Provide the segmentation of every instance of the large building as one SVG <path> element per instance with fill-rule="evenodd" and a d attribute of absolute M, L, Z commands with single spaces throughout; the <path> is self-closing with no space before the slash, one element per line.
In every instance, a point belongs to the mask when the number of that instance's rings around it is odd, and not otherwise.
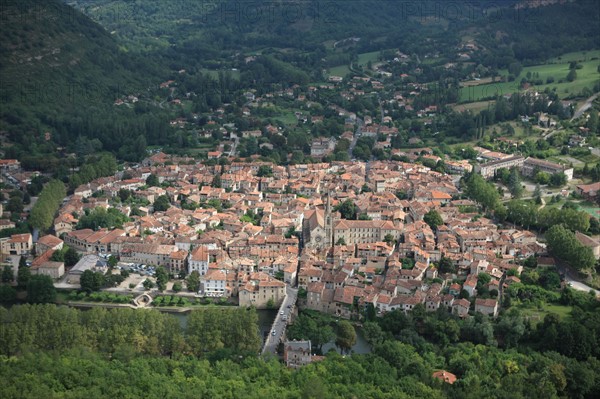
<path fill-rule="evenodd" d="M 204 246 L 199 246 L 194 249 L 191 252 L 188 259 L 188 274 L 196 271 L 202 276 L 206 274 L 208 270 L 210 257 L 209 256 L 209 250 Z"/>
<path fill-rule="evenodd" d="M 525 163 L 525 158 L 518 156 L 514 156 L 512 157 L 495 161 L 489 162 L 475 166 L 475 172 L 480 174 L 483 178 L 489 178 L 493 177 L 497 170 L 504 168 L 509 169 L 513 167 L 520 167 Z"/>
<path fill-rule="evenodd" d="M 279 281 L 265 273 L 259 272 L 251 274 L 248 282 L 239 290 L 239 306 L 245 307 L 249 306 L 253 306 L 257 308 L 266 308 L 270 302 L 275 306 L 279 306 L 285 297 L 285 283 Z"/>
<path fill-rule="evenodd" d="M 303 232 L 304 242 L 306 246 L 320 249 L 325 249 L 338 244 L 349 245 L 356 244 L 382 242 L 389 233 L 396 241 L 401 235 L 401 229 L 395 226 L 393 222 L 384 220 L 351 220 L 335 218 L 332 212 L 331 203 L 328 195 L 326 202 L 324 211 L 319 209 L 307 211 L 305 217 L 303 224 Z"/>
<path fill-rule="evenodd" d="M 28 255 L 33 248 L 32 235 L 28 233 L 23 234 L 15 234 L 10 237 L 6 238 L 0 239 L 0 252 L 7 255 Z"/>
<path fill-rule="evenodd" d="M 566 174 L 567 180 L 571 180 L 573 177 L 573 169 L 563 165 L 547 161 L 529 157 L 524 161 L 521 170 L 522 175 L 533 177 L 536 173 L 540 172 L 544 172 L 549 174 L 562 173 Z"/>

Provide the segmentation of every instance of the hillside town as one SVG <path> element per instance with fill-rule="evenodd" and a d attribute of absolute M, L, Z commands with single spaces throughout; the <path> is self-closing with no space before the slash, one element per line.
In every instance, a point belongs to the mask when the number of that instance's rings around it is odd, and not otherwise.
<path fill-rule="evenodd" d="M 157 151 L 138 165 L 78 187 L 63 202 L 53 223 L 53 234 L 33 239 L 31 233 L 17 234 L 0 240 L 3 257 L 27 257 L 32 273 L 49 275 L 65 287 L 76 287 L 83 270 L 111 273 L 106 261 L 109 255 L 119 260 L 118 265 L 137 265 L 137 271 L 151 279 L 155 268 L 164 267 L 175 282 L 195 272 L 201 281 L 195 296 L 223 298 L 245 306 L 260 308 L 277 307 L 286 296 L 286 285 L 299 287 L 299 306 L 357 321 L 369 306 L 379 315 L 398 309 L 409 312 L 419 303 L 429 311 L 444 309 L 461 317 L 478 312 L 493 317 L 498 314 L 503 289 L 518 281 L 524 258 L 548 256 L 546 247 L 533 232 L 511 226 L 497 224 L 477 213 L 475 202 L 463 197 L 458 175 L 439 173 L 421 164 L 395 161 L 337 162 L 280 166 L 264 162 L 233 162 L 209 166 Z M 127 221 L 118 227 L 78 228 L 79 220 L 99 208 L 122 214 Z M 64 246 L 74 249 L 83 257 L 72 269 L 50 258 Z M 500 159 L 479 165 L 474 169 L 482 174 L 500 162 L 514 162 L 525 168 L 529 161 L 499 154 Z M 589 236 L 579 234 L 584 245 L 591 247 L 598 259 L 600 244 Z M 441 217 L 441 223 L 434 225 L 425 221 L 432 210 Z M 477 281 L 481 273 L 486 274 L 485 285 Z M 579 188 L 598 191 L 597 184 Z M 134 289 L 122 283 L 122 291 Z"/>

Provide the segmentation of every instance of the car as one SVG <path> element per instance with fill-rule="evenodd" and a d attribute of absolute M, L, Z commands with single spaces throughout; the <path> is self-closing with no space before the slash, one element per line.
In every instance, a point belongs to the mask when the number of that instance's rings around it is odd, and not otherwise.
<path fill-rule="evenodd" d="M 280 311 L 280 315 L 284 315 L 284 311 Z"/>
<path fill-rule="evenodd" d="M 290 309 L 291 307 L 291 305 L 287 305 L 287 308 Z"/>
<path fill-rule="evenodd" d="M 274 336 L 276 335 L 276 331 L 274 329 L 271 334 Z"/>

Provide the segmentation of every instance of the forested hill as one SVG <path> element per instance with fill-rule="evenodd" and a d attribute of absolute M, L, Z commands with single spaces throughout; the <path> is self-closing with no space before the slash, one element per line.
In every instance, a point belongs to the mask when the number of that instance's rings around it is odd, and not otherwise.
<path fill-rule="evenodd" d="M 112 108 L 115 99 L 124 94 L 143 93 L 151 83 L 158 84 L 165 74 L 155 63 L 120 50 L 116 41 L 105 29 L 78 11 L 58 0 L 27 0 L 12 2 L 2 0 L 2 28 L 0 32 L 0 81 L 1 99 L 0 130 L 8 132 L 10 140 L 15 144 L 6 156 L 27 159 L 26 154 L 49 153 L 42 138 L 45 131 L 51 131 L 54 144 L 65 146 L 72 142 L 81 134 L 98 137 L 90 126 L 86 127 L 81 123 L 87 116 L 100 116 L 107 109 Z M 115 145 L 122 144 L 122 140 L 117 137 L 104 140 Z M 76 129 L 65 124 L 67 120 L 72 124 L 80 120 L 81 129 Z M 28 165 L 46 170 L 46 165 Z M 50 156 L 46 162 L 56 162 Z"/>

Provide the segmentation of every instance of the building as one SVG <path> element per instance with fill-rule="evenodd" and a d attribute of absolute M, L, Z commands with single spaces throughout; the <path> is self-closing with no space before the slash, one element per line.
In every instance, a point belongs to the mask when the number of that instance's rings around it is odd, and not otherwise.
<path fill-rule="evenodd" d="M 298 368 L 306 365 L 312 362 L 311 346 L 311 342 L 309 340 L 303 341 L 286 341 L 284 344 L 284 361 L 287 367 L 294 368 Z"/>
<path fill-rule="evenodd" d="M 32 235 L 28 233 L 23 234 L 15 234 L 10 237 L 0 239 L 0 252 L 7 255 L 28 255 L 33 248 Z"/>
<path fill-rule="evenodd" d="M 525 158 L 518 156 L 514 156 L 509 158 L 499 160 L 477 165 L 475 167 L 475 172 L 480 174 L 483 177 L 487 179 L 493 177 L 497 170 L 504 168 L 509 169 L 512 167 L 520 167 L 525 163 Z"/>
<path fill-rule="evenodd" d="M 544 172 L 550 174 L 560 173 L 564 173 L 569 181 L 573 179 L 573 168 L 569 168 L 563 165 L 547 161 L 529 157 L 522 163 L 521 172 L 523 175 L 533 177 L 536 173 L 540 172 Z"/>
<path fill-rule="evenodd" d="M 278 280 L 277 280 L 265 273 L 258 272 L 252 274 L 249 280 L 244 286 L 240 288 L 239 295 L 239 306 L 244 307 L 253 306 L 257 308 L 266 308 L 270 303 L 274 306 L 279 306 L 285 297 L 285 292 L 286 284 Z"/>
<path fill-rule="evenodd" d="M 193 271 L 197 271 L 201 276 L 205 275 L 208 271 L 209 261 L 209 251 L 207 247 L 203 246 L 199 246 L 192 250 L 188 258 L 188 274 L 192 273 Z"/>
<path fill-rule="evenodd" d="M 103 259 L 96 255 L 91 254 L 83 256 L 75 266 L 68 272 L 66 281 L 70 284 L 79 284 L 80 278 L 84 271 L 89 270 L 105 274 L 108 269 L 107 262 Z"/>
<path fill-rule="evenodd" d="M 432 375 L 432 377 L 440 380 L 444 382 L 449 384 L 453 384 L 457 379 L 456 375 L 447 371 L 443 370 L 435 371 Z"/>
<path fill-rule="evenodd" d="M 338 242 L 342 242 L 346 245 L 382 242 L 388 234 L 392 236 L 395 241 L 401 237 L 401 231 L 391 221 L 383 220 L 358 220 L 334 219 L 332 212 L 330 197 L 327 197 L 324 211 L 319 209 L 307 211 L 303 222 L 303 237 L 306 246 L 319 249 L 329 248 Z"/>
<path fill-rule="evenodd" d="M 36 244 L 36 253 L 40 254 L 45 252 L 50 249 L 58 250 L 62 249 L 64 244 L 62 240 L 52 235 L 47 235 L 40 238 Z"/>
<path fill-rule="evenodd" d="M 600 202 L 600 195 L 599 197 L 600 189 L 600 182 L 584 185 L 576 185 L 576 192 L 587 200 L 594 202 Z"/>
<path fill-rule="evenodd" d="M 600 241 L 579 232 L 575 232 L 575 235 L 577 239 L 582 245 L 591 249 L 593 254 L 596 259 L 600 259 Z"/>
<path fill-rule="evenodd" d="M 494 317 L 496 317 L 498 313 L 498 301 L 493 299 L 487 299 L 477 298 L 475 301 L 475 312 L 481 313 L 487 315 Z"/>
<path fill-rule="evenodd" d="M 172 252 L 170 256 L 169 266 L 168 269 L 171 274 L 179 274 L 186 271 L 187 263 L 188 251 L 180 249 L 179 250 Z"/>
<path fill-rule="evenodd" d="M 171 254 L 177 250 L 176 245 L 150 244 L 124 244 L 119 254 L 122 261 L 127 262 L 132 262 L 146 264 L 156 266 L 162 266 L 169 267 L 171 262 Z"/>
<path fill-rule="evenodd" d="M 64 262 L 47 261 L 38 266 L 31 267 L 31 273 L 39 275 L 45 275 L 49 276 L 54 279 L 58 279 L 62 277 L 65 273 Z"/>
<path fill-rule="evenodd" d="M 311 156 L 319 157 L 327 155 L 333 152 L 335 148 L 336 143 L 335 139 L 331 138 L 326 138 L 320 137 L 322 138 L 317 138 L 312 141 L 311 146 Z"/>

